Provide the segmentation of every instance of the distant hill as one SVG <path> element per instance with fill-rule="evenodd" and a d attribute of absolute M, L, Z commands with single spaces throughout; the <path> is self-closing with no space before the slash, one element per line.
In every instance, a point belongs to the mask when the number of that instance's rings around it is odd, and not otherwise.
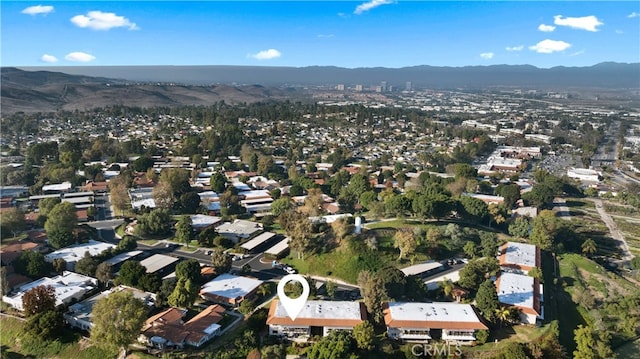
<path fill-rule="evenodd" d="M 275 98 L 285 98 L 289 93 L 281 89 L 265 87 L 260 85 L 230 86 L 225 84 L 206 86 L 159 84 L 132 84 L 128 81 L 104 77 L 94 77 L 83 75 L 75 75 L 50 71 L 26 71 L 15 68 L 1 68 L 1 78 L 0 107 L 3 115 L 18 112 L 48 112 L 60 109 L 73 110 L 81 110 L 118 104 L 123 105 L 144 107 L 190 105 L 208 105 L 223 100 L 229 103 L 252 102 Z"/>
<path fill-rule="evenodd" d="M 358 68 L 352 69 L 328 66 L 294 67 L 220 66 L 115 66 L 93 67 L 40 67 L 22 68 L 26 70 L 46 70 L 78 75 L 120 78 L 135 81 L 170 82 L 192 84 L 236 83 L 241 84 L 259 84 L 267 86 L 296 85 L 330 85 L 343 84 L 350 85 L 361 84 L 367 86 L 386 81 L 390 85 L 403 87 L 408 80 L 416 87 L 437 89 L 456 88 L 482 88 L 500 86 L 514 86 L 526 88 L 554 88 L 558 89 L 576 87 L 603 88 L 640 88 L 640 63 L 627 64 L 621 63 L 601 63 L 590 67 L 557 67 L 543 69 L 528 65 L 507 65 L 452 67 L 419 66 L 399 68 Z"/>

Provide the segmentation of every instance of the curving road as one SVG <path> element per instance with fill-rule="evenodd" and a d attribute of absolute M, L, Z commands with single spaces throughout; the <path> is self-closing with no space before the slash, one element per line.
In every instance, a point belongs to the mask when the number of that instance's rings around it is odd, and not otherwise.
<path fill-rule="evenodd" d="M 630 252 L 628 244 L 624 238 L 623 234 L 618 228 L 613 219 L 605 210 L 603 206 L 602 200 L 598 199 L 594 199 L 593 201 L 596 205 L 596 209 L 602 220 L 606 225 L 610 232 L 611 237 L 617 242 L 621 252 L 622 252 L 622 256 L 620 260 L 614 261 L 622 265 L 627 265 L 634 256 Z"/>

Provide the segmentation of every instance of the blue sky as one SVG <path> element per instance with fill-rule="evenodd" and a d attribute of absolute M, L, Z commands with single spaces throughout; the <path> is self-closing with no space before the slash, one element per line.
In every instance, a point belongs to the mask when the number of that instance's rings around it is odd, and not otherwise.
<path fill-rule="evenodd" d="M 1 1 L 1 66 L 150 65 L 236 65 L 287 66 L 398 67 L 422 65 L 453 66 L 505 64 L 529 64 L 546 68 L 556 66 L 589 66 L 603 61 L 640 62 L 640 1 L 611 2 L 573 1 L 540 2 L 534 1 L 468 1 L 458 2 L 373 0 L 369 1 L 281 1 L 233 2 L 211 1 L 181 2 L 160 1 L 94 2 L 72 1 Z"/>

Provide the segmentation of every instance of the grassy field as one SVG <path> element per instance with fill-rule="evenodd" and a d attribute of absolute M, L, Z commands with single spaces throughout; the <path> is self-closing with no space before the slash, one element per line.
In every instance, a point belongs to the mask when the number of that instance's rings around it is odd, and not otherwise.
<path fill-rule="evenodd" d="M 118 353 L 106 351 L 92 345 L 78 334 L 67 330 L 62 334 L 60 339 L 54 341 L 46 342 L 35 340 L 27 340 L 19 339 L 24 322 L 13 318 L 0 317 L 0 342 L 3 354 L 8 358 L 54 358 L 77 359 L 114 358 Z"/>

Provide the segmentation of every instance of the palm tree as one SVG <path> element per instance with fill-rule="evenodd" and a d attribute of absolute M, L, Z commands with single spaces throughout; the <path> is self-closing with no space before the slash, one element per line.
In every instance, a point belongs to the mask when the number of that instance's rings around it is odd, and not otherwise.
<path fill-rule="evenodd" d="M 265 298 L 271 294 L 271 289 L 270 287 L 266 282 L 258 287 L 257 293 L 263 298 Z"/>
<path fill-rule="evenodd" d="M 581 246 L 582 252 L 584 254 L 588 256 L 591 255 L 595 254 L 597 251 L 596 243 L 593 239 L 589 238 L 584 241 Z"/>
<path fill-rule="evenodd" d="M 454 286 L 453 282 L 449 279 L 445 279 L 441 284 L 445 297 L 449 297 L 452 292 L 454 288 Z"/>
<path fill-rule="evenodd" d="M 501 307 L 500 307 L 495 310 L 496 316 L 496 317 L 500 322 L 500 327 L 502 327 L 504 323 L 505 322 L 510 318 L 512 313 L 511 312 L 510 308 L 503 306 Z"/>

